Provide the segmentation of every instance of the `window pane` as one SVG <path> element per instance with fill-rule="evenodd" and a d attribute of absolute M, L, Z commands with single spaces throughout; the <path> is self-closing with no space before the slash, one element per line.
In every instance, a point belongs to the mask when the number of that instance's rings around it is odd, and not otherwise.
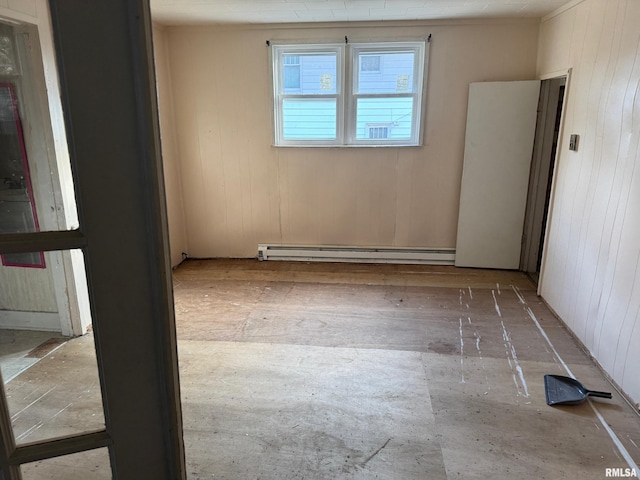
<path fill-rule="evenodd" d="M 46 266 L 43 252 L 29 252 L 27 253 L 20 253 L 4 254 L 0 255 L 1 259 L 2 265 L 9 266 L 31 268 L 45 268 Z"/>
<path fill-rule="evenodd" d="M 0 331 L 0 368 L 16 443 L 21 444 L 103 429 L 105 425 L 94 341 L 91 332 L 73 339 L 69 335 L 80 335 L 90 329 L 91 323 L 82 255 L 80 251 L 45 252 L 46 268 L 38 269 L 0 266 L 0 317 L 2 324 Z"/>
<path fill-rule="evenodd" d="M 357 87 L 357 93 L 413 93 L 413 74 L 415 53 L 412 50 L 407 52 L 377 53 L 362 53 L 358 54 L 359 62 L 359 67 Z"/>
<path fill-rule="evenodd" d="M 300 64 L 300 60 L 298 55 L 284 54 L 283 57 L 283 64 L 286 65 L 298 65 Z"/>
<path fill-rule="evenodd" d="M 369 134 L 368 138 L 373 139 L 388 138 L 389 136 L 389 132 L 390 126 L 369 126 L 368 129 L 369 130 Z"/>
<path fill-rule="evenodd" d="M 109 480 L 113 478 L 109 458 L 109 453 L 107 448 L 102 448 L 91 450 L 21 465 L 21 469 L 23 480 Z"/>
<path fill-rule="evenodd" d="M 32 42 L 38 37 L 36 32 L 27 32 L 30 28 L 0 23 L 0 234 L 75 229 L 78 225 L 70 168 L 67 154 L 54 145 L 65 145 L 66 139 L 60 138 L 61 133 L 52 131 L 46 95 L 42 61 L 37 43 Z M 3 265 L 9 265 L 43 267 L 41 253 L 2 256 Z"/>
<path fill-rule="evenodd" d="M 104 420 L 93 338 L 91 334 L 73 339 L 63 339 L 52 333 L 48 339 L 26 351 L 21 359 L 25 363 L 31 359 L 34 363 L 8 382 L 5 387 L 15 438 L 18 445 L 73 434 L 78 434 L 103 429 L 105 425 Z M 11 332 L 2 331 L 4 338 L 10 337 Z"/>
<path fill-rule="evenodd" d="M 289 82 L 293 82 L 294 70 L 289 70 L 289 66 L 293 66 L 296 60 L 299 62 L 297 66 L 298 84 L 299 93 L 307 95 L 327 94 L 332 95 L 337 93 L 337 56 L 334 52 L 325 54 L 315 54 L 295 55 L 285 54 L 282 56 L 284 67 L 284 73 L 283 86 L 285 94 L 290 86 Z"/>
<path fill-rule="evenodd" d="M 412 138 L 413 98 L 361 98 L 357 99 L 356 128 L 356 139 L 384 138 L 393 139 L 408 139 Z M 381 136 L 386 133 L 386 137 Z"/>
<path fill-rule="evenodd" d="M 16 93 L 16 84 L 12 82 L 0 82 L 0 229 L 0 233 L 19 233 L 34 232 L 39 230 L 35 206 L 34 194 L 20 116 L 19 114 Z M 13 260 L 26 262 L 27 258 Z"/>
<path fill-rule="evenodd" d="M 283 102 L 283 138 L 287 140 L 327 140 L 336 139 L 336 115 L 337 103 L 335 98 L 329 99 L 285 99 Z"/>
<path fill-rule="evenodd" d="M 284 65 L 284 86 L 285 92 L 296 91 L 300 90 L 300 65 Z"/>
<path fill-rule="evenodd" d="M 378 54 L 369 55 L 371 54 L 363 54 L 359 56 L 360 62 L 360 72 L 371 73 L 369 72 L 379 73 L 381 68 L 381 56 Z"/>

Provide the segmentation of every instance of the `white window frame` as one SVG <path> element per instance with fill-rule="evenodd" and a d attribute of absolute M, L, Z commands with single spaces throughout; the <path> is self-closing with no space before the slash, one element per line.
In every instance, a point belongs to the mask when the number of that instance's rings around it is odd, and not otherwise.
<path fill-rule="evenodd" d="M 426 41 L 413 41 L 409 42 L 361 43 L 349 45 L 350 63 L 350 86 L 348 98 L 347 114 L 348 118 L 347 141 L 348 145 L 367 146 L 419 146 L 422 140 L 421 135 L 424 106 L 423 102 Z M 409 139 L 399 139 L 387 138 L 381 139 L 357 138 L 356 123 L 357 112 L 356 107 L 359 98 L 413 98 L 413 106 L 411 122 L 412 127 Z M 359 55 L 364 54 L 382 54 L 400 51 L 414 51 L 413 81 L 409 92 L 365 94 L 359 93 L 358 84 L 360 62 Z"/>
<path fill-rule="evenodd" d="M 343 137 L 344 127 L 343 123 L 344 113 L 344 101 L 343 97 L 344 87 L 344 45 L 336 44 L 321 44 L 319 45 L 275 45 L 272 50 L 274 101 L 275 145 L 280 146 L 338 146 L 343 144 Z M 297 98 L 312 99 L 336 99 L 336 138 L 332 140 L 288 140 L 284 138 L 284 130 L 283 107 L 285 100 Z M 313 54 L 336 54 L 336 92 L 331 94 L 316 94 L 288 93 L 284 91 L 284 64 L 281 58 L 285 55 L 299 55 L 301 59 L 300 65 L 302 65 L 302 56 Z M 301 77 L 301 89 L 303 80 Z"/>
<path fill-rule="evenodd" d="M 287 89 L 289 93 L 296 93 L 302 90 L 302 86 L 301 69 L 300 56 L 296 56 L 297 58 L 297 63 L 293 64 L 294 63 L 283 63 L 282 66 L 283 71 L 282 73 L 283 85 L 283 89 Z M 297 67 L 298 79 L 298 86 L 295 88 L 287 87 L 284 83 L 287 77 L 285 73 L 287 67 Z"/>
<path fill-rule="evenodd" d="M 335 44 L 292 44 L 272 45 L 272 66 L 274 122 L 274 147 L 354 147 L 389 146 L 393 147 L 410 146 L 421 146 L 423 142 L 425 112 L 426 84 L 429 42 L 425 38 L 421 40 Z M 381 139 L 357 138 L 356 124 L 357 116 L 356 105 L 359 98 L 412 98 L 414 107 L 412 111 L 410 138 L 397 139 L 389 138 Z M 399 51 L 414 51 L 413 81 L 409 92 L 404 92 L 377 94 L 362 94 L 358 92 L 359 54 L 389 53 Z M 286 99 L 293 98 L 336 98 L 337 103 L 336 114 L 336 140 L 293 140 L 284 138 L 283 121 L 283 104 Z M 282 56 L 286 54 L 291 55 L 302 55 L 323 52 L 329 52 L 337 54 L 336 83 L 336 95 L 317 95 L 285 93 L 283 88 L 284 76 Z"/>

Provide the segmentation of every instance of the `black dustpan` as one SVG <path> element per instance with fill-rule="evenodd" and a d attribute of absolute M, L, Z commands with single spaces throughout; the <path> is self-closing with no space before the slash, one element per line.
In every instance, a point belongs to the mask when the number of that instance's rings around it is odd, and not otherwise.
<path fill-rule="evenodd" d="M 589 390 L 584 387 L 581 383 L 574 379 L 569 377 L 557 375 L 544 375 L 544 381 L 545 385 L 546 401 L 548 405 L 573 405 L 581 403 L 589 396 L 612 399 L 612 394 L 608 392 L 602 392 Z"/>

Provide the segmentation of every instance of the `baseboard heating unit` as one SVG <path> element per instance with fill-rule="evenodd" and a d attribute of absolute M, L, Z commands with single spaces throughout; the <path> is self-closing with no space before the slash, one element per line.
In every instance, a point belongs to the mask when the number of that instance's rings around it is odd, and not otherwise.
<path fill-rule="evenodd" d="M 262 261 L 271 260 L 294 261 L 339 262 L 419 264 L 444 265 L 453 265 L 455 260 L 455 249 L 429 249 L 394 247 L 361 247 L 339 246 L 308 246 L 288 245 L 258 244 L 258 260 Z"/>

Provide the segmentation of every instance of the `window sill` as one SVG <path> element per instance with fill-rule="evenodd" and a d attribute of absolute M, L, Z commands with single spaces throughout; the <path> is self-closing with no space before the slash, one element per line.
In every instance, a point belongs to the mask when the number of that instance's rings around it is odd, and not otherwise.
<path fill-rule="evenodd" d="M 339 149 L 346 148 L 410 148 L 423 147 L 425 144 L 382 144 L 378 145 L 368 144 L 335 145 L 307 144 L 283 145 L 275 144 L 270 145 L 275 148 L 341 148 Z"/>

